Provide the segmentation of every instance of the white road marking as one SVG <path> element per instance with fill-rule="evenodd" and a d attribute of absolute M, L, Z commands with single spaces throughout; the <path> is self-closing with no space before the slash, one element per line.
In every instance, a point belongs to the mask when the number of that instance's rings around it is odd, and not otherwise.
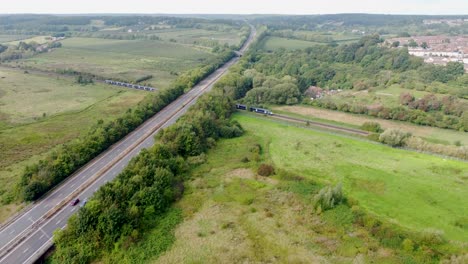
<path fill-rule="evenodd" d="M 11 230 L 9 234 L 11 234 L 15 232 L 14 228 L 12 231 Z"/>
<path fill-rule="evenodd" d="M 40 231 L 43 233 L 40 238 L 41 239 L 45 236 L 47 236 L 49 239 L 50 236 L 41 228 L 40 227 Z"/>
<path fill-rule="evenodd" d="M 72 189 L 75 185 L 75 183 L 71 185 Z"/>
<path fill-rule="evenodd" d="M 30 248 L 26 248 L 23 252 L 24 253 L 26 253 L 29 249 Z"/>
<path fill-rule="evenodd" d="M 99 187 L 96 187 L 94 190 L 95 193 L 97 191 Z"/>

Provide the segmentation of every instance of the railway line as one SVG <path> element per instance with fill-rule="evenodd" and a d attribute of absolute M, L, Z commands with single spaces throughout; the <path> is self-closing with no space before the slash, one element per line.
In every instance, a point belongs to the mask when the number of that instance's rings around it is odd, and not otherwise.
<path fill-rule="evenodd" d="M 339 131 L 361 136 L 367 136 L 371 134 L 367 131 L 357 129 L 342 127 L 324 123 L 302 119 L 297 118 L 279 114 L 275 114 L 267 109 L 252 106 L 248 107 L 247 105 L 237 104 L 234 106 L 239 110 L 249 111 L 254 113 L 261 114 L 277 119 L 287 121 L 306 124 L 331 130 Z"/>
<path fill-rule="evenodd" d="M 89 197 L 103 185 L 117 176 L 125 167 L 133 157 L 137 155 L 141 150 L 154 144 L 154 135 L 164 128 L 176 122 L 200 96 L 211 89 L 214 83 L 226 73 L 229 68 L 239 60 L 236 56 L 214 72 L 186 93 L 164 108 L 131 133 L 72 175 L 63 183 L 33 205 L 26 208 L 0 228 L 0 263 L 32 263 L 42 255 L 53 243 L 52 238 L 55 230 L 64 228 L 69 217 L 75 212 L 78 207 L 67 206 L 70 201 L 78 197 L 83 200 Z M 253 27 L 251 33 L 240 52 L 244 52 L 252 42 L 256 33 Z"/>
<path fill-rule="evenodd" d="M 353 134 L 361 136 L 367 136 L 370 134 L 369 132 L 357 129 L 347 128 L 319 122 L 296 118 L 288 116 L 276 114 L 272 114 L 271 116 L 276 119 L 279 119 L 287 121 L 297 122 L 315 126 L 318 127 L 344 132 Z"/>

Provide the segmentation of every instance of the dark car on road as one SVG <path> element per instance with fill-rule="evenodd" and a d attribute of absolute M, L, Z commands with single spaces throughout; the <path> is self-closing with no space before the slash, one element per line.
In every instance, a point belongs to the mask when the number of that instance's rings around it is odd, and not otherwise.
<path fill-rule="evenodd" d="M 72 206 L 78 205 L 77 204 L 81 201 L 79 200 L 81 199 L 77 198 L 73 200 L 72 200 L 70 204 Z"/>

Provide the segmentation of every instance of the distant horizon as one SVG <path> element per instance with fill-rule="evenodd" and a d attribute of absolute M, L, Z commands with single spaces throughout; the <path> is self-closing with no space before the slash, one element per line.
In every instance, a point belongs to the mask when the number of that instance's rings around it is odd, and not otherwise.
<path fill-rule="evenodd" d="M 188 15 L 192 16 L 196 15 L 211 16 L 225 15 L 236 16 L 310 16 L 333 15 L 376 15 L 399 16 L 433 16 L 447 17 L 451 16 L 456 17 L 464 16 L 468 17 L 468 13 L 466 14 L 432 14 L 416 13 L 412 14 L 398 13 L 348 13 L 314 13 L 316 14 L 308 13 L 301 14 L 285 13 L 100 13 L 96 12 L 96 13 L 90 12 L 92 13 L 0 13 L 0 15 L 82 15 L 86 16 L 91 15 L 179 15 Z"/>
<path fill-rule="evenodd" d="M 2 7 L 1 14 L 49 14 L 66 15 L 111 14 L 149 14 L 216 15 L 224 14 L 229 15 L 314 15 L 337 14 L 375 14 L 398 15 L 453 15 L 457 16 L 468 15 L 468 6 L 465 0 L 395 0 L 391 1 L 385 0 L 357 0 L 353 1 L 345 0 L 314 0 L 262 1 L 240 0 L 202 0 L 198 1 L 188 0 L 173 0 L 169 1 L 155 0 L 114 1 L 111 5 L 105 1 L 87 0 L 73 1 L 44 0 L 40 1 L 30 0 L 15 0 Z"/>

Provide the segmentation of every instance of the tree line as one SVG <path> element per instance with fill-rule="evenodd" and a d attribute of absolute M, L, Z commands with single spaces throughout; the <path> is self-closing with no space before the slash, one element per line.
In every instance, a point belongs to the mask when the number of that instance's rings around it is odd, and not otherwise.
<path fill-rule="evenodd" d="M 232 51 L 224 53 L 215 60 L 212 64 L 197 68 L 179 77 L 174 83 L 171 88 L 161 91 L 152 96 L 146 98 L 133 109 L 129 109 L 123 116 L 112 121 L 106 123 L 99 121 L 85 136 L 64 145 L 43 159 L 31 166 L 27 166 L 22 174 L 19 184 L 21 190 L 22 198 L 27 201 L 36 200 L 71 174 L 98 155 L 110 146 L 122 138 L 171 102 L 233 57 L 234 53 Z"/>
<path fill-rule="evenodd" d="M 62 47 L 61 42 L 52 42 L 44 44 L 40 44 L 36 42 L 32 41 L 27 43 L 21 41 L 16 45 L 4 45 L 0 44 L 0 62 L 8 61 L 31 57 L 37 54 L 42 53 L 48 52 L 49 50 Z"/>
<path fill-rule="evenodd" d="M 233 103 L 234 95 L 244 93 L 236 90 L 244 88 L 233 86 L 227 88 L 226 84 L 236 78 L 232 76 L 225 76 L 221 82 L 217 83 L 212 91 L 202 96 L 193 107 L 173 125 L 165 129 L 156 136 L 155 145 L 143 151 L 129 163 L 122 173 L 114 180 L 101 187 L 78 213 L 70 218 L 66 229 L 57 233 L 55 239 L 56 250 L 53 256 L 53 262 L 62 263 L 87 263 L 98 260 L 107 252 L 129 247 L 138 241 L 143 233 L 154 225 L 154 219 L 165 212 L 168 207 L 184 193 L 184 173 L 191 168 L 204 161 L 204 152 L 215 145 L 216 141 L 221 138 L 230 138 L 242 135 L 243 131 L 239 123 L 230 121 L 229 117 L 234 111 Z"/>

